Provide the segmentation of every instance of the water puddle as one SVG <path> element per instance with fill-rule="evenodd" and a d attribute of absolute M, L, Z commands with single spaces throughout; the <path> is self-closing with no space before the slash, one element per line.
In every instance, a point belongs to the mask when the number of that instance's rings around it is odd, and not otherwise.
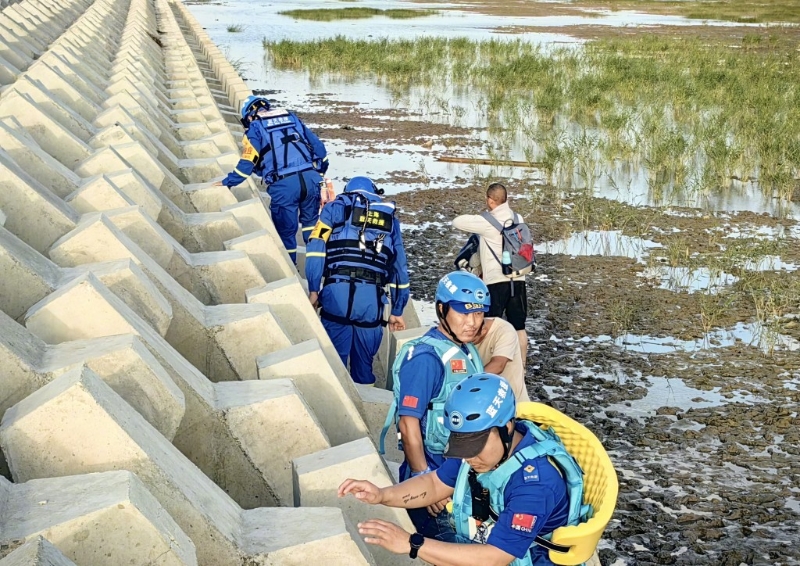
<path fill-rule="evenodd" d="M 641 399 L 609 405 L 607 410 L 616 410 L 632 416 L 655 416 L 657 408 L 666 407 L 677 407 L 683 410 L 712 407 L 734 402 L 752 404 L 760 400 L 748 392 L 737 391 L 724 397 L 720 392 L 721 388 L 717 387 L 709 391 L 696 389 L 687 385 L 680 379 L 675 378 L 671 379 L 660 377 L 648 377 L 647 395 Z"/>
<path fill-rule="evenodd" d="M 605 335 L 599 336 L 594 340 L 598 343 L 611 343 L 627 351 L 648 354 L 660 354 L 677 352 L 681 351 L 690 353 L 713 348 L 730 347 L 740 342 L 760 349 L 764 352 L 775 350 L 795 351 L 800 350 L 800 342 L 792 337 L 768 331 L 761 325 L 757 323 L 745 323 L 739 322 L 733 328 L 713 330 L 704 339 L 688 340 L 682 340 L 672 337 L 657 337 L 642 335 L 626 334 L 615 338 Z"/>
<path fill-rule="evenodd" d="M 782 261 L 780 257 L 771 255 L 767 255 L 757 260 L 748 260 L 743 264 L 744 269 L 752 271 L 795 271 L 799 268 L 797 264 Z"/>
<path fill-rule="evenodd" d="M 545 242 L 536 246 L 538 254 L 558 254 L 574 256 L 612 256 L 632 258 L 642 262 L 648 256 L 651 249 L 663 247 L 660 243 L 624 235 L 619 231 L 583 231 L 573 234 L 568 238 L 556 241 Z"/>
<path fill-rule="evenodd" d="M 699 292 L 710 294 L 715 294 L 727 286 L 734 284 L 739 278 L 727 273 L 703 268 L 691 269 L 683 267 L 655 266 L 645 268 L 639 276 L 652 280 L 660 280 L 659 288 L 677 292 L 686 292 L 690 293 Z"/>
<path fill-rule="evenodd" d="M 785 501 L 785 506 L 796 514 L 800 515 L 800 499 L 793 497 L 787 497 Z"/>

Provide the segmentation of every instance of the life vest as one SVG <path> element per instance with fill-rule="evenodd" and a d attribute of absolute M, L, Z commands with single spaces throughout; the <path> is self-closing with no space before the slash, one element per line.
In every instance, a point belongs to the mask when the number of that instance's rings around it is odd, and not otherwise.
<path fill-rule="evenodd" d="M 483 371 L 483 364 L 477 351 L 471 343 L 466 345 L 469 355 L 452 341 L 425 336 L 419 339 L 410 341 L 403 346 L 395 359 L 392 369 L 394 398 L 388 412 L 380 438 L 379 454 L 385 454 L 385 437 L 393 422 L 398 429 L 399 438 L 399 419 L 398 415 L 400 390 L 400 369 L 404 358 L 413 356 L 413 349 L 423 343 L 431 346 L 441 361 L 444 369 L 444 380 L 441 388 L 435 397 L 428 403 L 423 441 L 426 451 L 432 454 L 444 454 L 451 432 L 444 426 L 444 404 L 451 390 L 462 380 L 469 375 Z"/>
<path fill-rule="evenodd" d="M 529 421 L 520 421 L 538 442 L 514 453 L 499 467 L 489 472 L 477 475 L 477 480 L 489 493 L 491 514 L 489 519 L 479 525 L 472 516 L 472 493 L 469 483 L 470 466 L 463 460 L 461 465 L 454 489 L 452 511 L 454 525 L 457 535 L 465 540 L 485 542 L 494 523 L 505 507 L 504 492 L 509 479 L 528 461 L 545 455 L 555 463 L 565 478 L 569 503 L 568 520 L 566 526 L 576 525 L 587 520 L 592 515 L 592 506 L 583 504 L 584 474 L 578 463 L 567 451 L 559 437 L 552 428 L 544 430 Z M 555 545 L 549 542 L 551 532 L 537 536 L 534 543 L 552 550 Z M 531 566 L 532 562 L 529 552 L 523 557 L 513 561 L 510 566 Z"/>
<path fill-rule="evenodd" d="M 259 113 L 251 124 L 249 128 L 261 128 L 264 132 L 263 137 L 268 143 L 262 148 L 254 169 L 267 183 L 271 183 L 287 175 L 312 168 L 314 157 L 313 149 L 303 133 L 303 129 L 297 117 L 290 111 L 281 108 L 277 108 L 266 112 Z"/>
<path fill-rule="evenodd" d="M 326 245 L 326 255 L 325 278 L 334 276 L 338 273 L 361 269 L 376 274 L 381 279 L 374 281 L 383 287 L 395 255 L 395 248 L 398 242 L 394 241 L 393 233 L 395 206 L 394 202 L 384 202 L 376 195 L 359 191 L 341 193 L 336 199 L 344 205 L 344 219 L 331 227 L 331 233 Z"/>

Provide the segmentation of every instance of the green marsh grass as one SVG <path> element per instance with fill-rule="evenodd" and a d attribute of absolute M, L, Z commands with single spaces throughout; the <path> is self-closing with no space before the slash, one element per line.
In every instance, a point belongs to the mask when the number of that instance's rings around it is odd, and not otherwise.
<path fill-rule="evenodd" d="M 547 50 L 523 41 L 422 38 L 414 40 L 353 40 L 342 37 L 309 42 L 263 42 L 276 68 L 336 74 L 345 78 L 372 77 L 400 97 L 412 87 L 427 87 L 433 98 L 457 88 L 470 90 L 493 137 L 518 139 L 530 160 L 543 163 L 553 182 L 568 182 L 577 172 L 579 185 L 590 185 L 598 179 L 586 151 L 588 136 L 596 140 L 592 148 L 606 161 L 623 160 L 641 164 L 647 171 L 653 193 L 670 202 L 671 192 L 725 192 L 733 179 L 756 180 L 764 193 L 787 199 L 797 191 L 800 164 L 800 54 L 795 45 L 777 41 L 766 31 L 748 35 L 736 45 L 646 35 L 597 40 L 582 48 L 564 47 Z"/>
<path fill-rule="evenodd" d="M 278 12 L 280 15 L 284 15 L 298 19 L 329 22 L 333 21 L 353 19 L 362 19 L 371 18 L 377 16 L 384 16 L 394 19 L 408 19 L 429 16 L 438 12 L 433 10 L 393 9 L 380 9 L 365 7 L 348 7 L 346 8 L 320 9 L 297 9 Z M 354 0 L 341 0 L 344 1 L 356 1 Z"/>
<path fill-rule="evenodd" d="M 242 32 L 245 28 L 245 26 L 240 24 L 235 24 L 231 25 L 227 25 L 227 31 L 230 33 L 237 33 Z"/>

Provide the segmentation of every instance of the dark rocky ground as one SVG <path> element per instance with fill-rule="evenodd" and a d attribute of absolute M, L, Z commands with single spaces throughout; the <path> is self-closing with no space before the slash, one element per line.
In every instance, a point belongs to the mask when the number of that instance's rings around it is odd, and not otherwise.
<path fill-rule="evenodd" d="M 645 266 L 620 257 L 541 255 L 537 275 L 528 282 L 530 353 L 526 378 L 532 397 L 554 405 L 593 430 L 611 453 L 621 482 L 618 506 L 600 551 L 603 564 L 661 564 L 780 565 L 800 564 L 800 471 L 799 442 L 800 353 L 776 351 L 771 357 L 743 342 L 730 347 L 655 355 L 627 351 L 608 342 L 580 341 L 584 337 L 632 332 L 658 336 L 702 337 L 702 295 L 661 290 L 636 276 Z M 427 221 L 441 224 L 405 232 L 412 276 L 412 295 L 430 301 L 437 279 L 451 267 L 452 255 L 465 239 L 442 222 L 457 214 L 475 212 L 482 201 L 481 187 L 445 191 L 416 191 L 396 196 L 403 218 L 417 225 Z M 709 240 L 708 231 L 721 226 L 772 226 L 777 219 L 753 214 L 674 217 L 647 208 L 627 211 L 641 220 L 628 222 L 628 226 L 651 226 L 644 236 L 666 245 L 675 236 L 658 228 L 679 227 L 681 241 L 693 253 L 712 256 L 719 247 Z M 689 387 L 722 395 L 722 405 L 700 408 L 672 406 L 667 398 L 651 417 L 626 412 L 626 405 L 645 396 L 652 378 L 681 379 Z M 513 206 L 530 219 L 538 241 L 556 238 L 578 226 L 555 207 L 535 198 L 515 201 Z M 731 291 L 730 305 L 718 315 L 717 327 L 727 327 L 756 316 L 746 297 Z M 593 204 L 598 213 L 588 228 L 601 227 L 604 208 L 621 206 L 603 201 Z M 783 332 L 797 334 L 796 323 L 788 322 Z M 781 257 L 797 255 L 797 243 Z M 700 393 L 694 404 L 703 405 Z"/>

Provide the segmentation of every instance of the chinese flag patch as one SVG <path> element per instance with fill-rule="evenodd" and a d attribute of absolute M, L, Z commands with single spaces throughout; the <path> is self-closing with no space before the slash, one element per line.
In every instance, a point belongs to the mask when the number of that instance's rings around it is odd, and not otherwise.
<path fill-rule="evenodd" d="M 514 529 L 530 533 L 531 532 L 536 521 L 536 515 L 522 514 L 518 513 L 513 515 L 511 526 Z"/>
<path fill-rule="evenodd" d="M 452 373 L 467 373 L 466 362 L 464 359 L 452 359 L 450 362 L 451 368 Z"/>
<path fill-rule="evenodd" d="M 403 397 L 402 406 L 410 408 L 415 409 L 417 408 L 419 399 L 416 396 L 407 395 Z"/>

